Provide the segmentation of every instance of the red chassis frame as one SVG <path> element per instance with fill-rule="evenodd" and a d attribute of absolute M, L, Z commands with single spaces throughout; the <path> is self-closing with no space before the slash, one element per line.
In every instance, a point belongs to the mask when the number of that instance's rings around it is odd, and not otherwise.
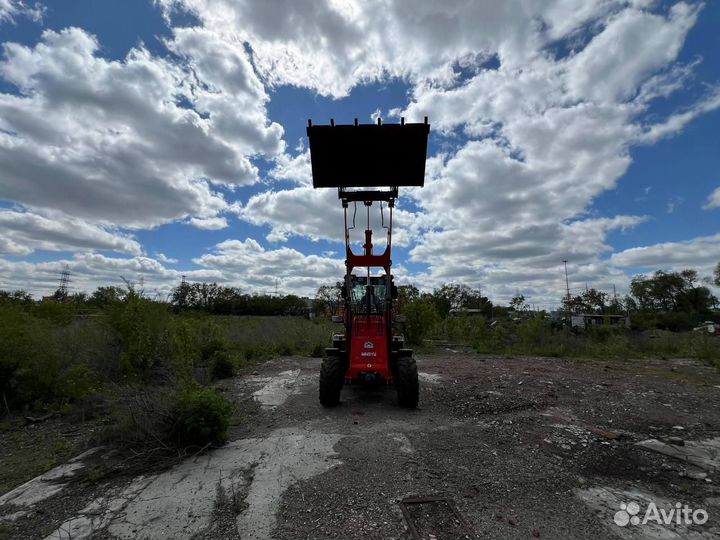
<path fill-rule="evenodd" d="M 346 354 L 347 360 L 346 382 L 356 380 L 373 381 L 377 379 L 392 382 L 394 370 L 392 363 L 393 356 L 398 353 L 403 341 L 401 336 L 396 336 L 394 332 L 395 323 L 392 306 L 394 286 L 391 271 L 392 232 L 394 203 L 398 193 L 397 187 L 387 191 L 362 191 L 352 192 L 339 187 L 339 197 L 342 201 L 344 212 L 345 244 L 346 248 L 346 271 L 344 287 L 345 307 L 343 311 L 343 321 L 345 328 L 345 350 L 337 352 Z M 382 309 L 373 314 L 369 308 L 363 313 L 359 313 L 352 301 L 352 273 L 355 268 L 367 268 L 366 286 L 370 284 L 370 268 L 380 268 L 384 269 L 385 296 L 382 300 Z M 356 254 L 351 250 L 347 215 L 349 202 L 361 202 L 366 206 L 368 214 L 368 226 L 365 231 L 365 241 L 362 254 Z M 387 228 L 387 243 L 383 253 L 373 254 L 372 230 L 369 226 L 370 219 L 369 214 L 373 202 L 387 203 L 389 210 L 389 220 Z M 329 355 L 335 351 L 328 351 Z"/>

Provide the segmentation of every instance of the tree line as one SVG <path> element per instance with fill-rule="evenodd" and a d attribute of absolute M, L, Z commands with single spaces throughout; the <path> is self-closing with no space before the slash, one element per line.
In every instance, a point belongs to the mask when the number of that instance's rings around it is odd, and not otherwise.
<path fill-rule="evenodd" d="M 705 320 L 717 319 L 718 300 L 708 286 L 712 284 L 720 287 L 720 263 L 717 264 L 712 277 L 701 278 L 696 270 L 688 269 L 673 272 L 660 270 L 651 275 L 639 274 L 632 278 L 628 294 L 620 297 L 591 287 L 580 294 L 560 299 L 560 313 L 568 314 L 630 315 L 636 328 L 663 328 L 671 330 L 688 330 Z M 438 318 L 443 319 L 452 313 L 471 310 L 488 319 L 502 319 L 529 312 L 529 306 L 524 296 L 519 294 L 513 297 L 506 307 L 497 305 L 481 294 L 481 290 L 462 284 L 442 284 L 431 291 L 422 291 L 414 285 L 403 285 L 398 287 L 398 305 L 401 310 L 410 308 L 412 314 L 423 313 L 426 319 Z M 337 282 L 333 285 L 324 285 L 319 288 L 315 298 L 315 308 L 318 313 L 332 314 L 340 303 L 342 282 Z"/>
<path fill-rule="evenodd" d="M 591 287 L 578 295 L 561 298 L 560 312 L 609 315 L 628 314 L 635 320 L 636 326 L 667 328 L 673 330 L 685 330 L 704 320 L 713 319 L 719 302 L 707 285 L 714 284 L 720 288 L 720 262 L 711 277 L 701 278 L 696 270 L 688 269 L 672 272 L 660 270 L 651 275 L 640 274 L 632 278 L 628 295 L 621 297 Z M 221 286 L 216 283 L 191 283 L 183 281 L 172 290 L 167 299 L 174 311 L 199 311 L 220 315 L 258 315 L 265 316 L 317 314 L 329 316 L 336 311 L 341 302 L 342 281 L 320 286 L 312 302 L 293 294 L 285 295 L 249 294 L 236 287 Z M 472 310 L 488 319 L 500 319 L 528 311 L 529 307 L 523 294 L 513 297 L 507 306 L 495 305 L 481 290 L 464 284 L 448 283 L 429 291 L 421 291 L 416 285 L 402 285 L 398 287 L 398 305 L 401 311 L 411 306 L 422 306 L 425 311 L 443 319 L 457 311 Z M 129 292 L 142 295 L 133 284 L 126 282 L 126 288 L 112 286 L 98 287 L 92 294 L 79 293 L 69 296 L 57 290 L 53 297 L 59 301 L 89 307 L 102 307 L 122 300 Z M 33 297 L 24 291 L 0 291 L 0 299 L 23 303 L 33 302 Z"/>

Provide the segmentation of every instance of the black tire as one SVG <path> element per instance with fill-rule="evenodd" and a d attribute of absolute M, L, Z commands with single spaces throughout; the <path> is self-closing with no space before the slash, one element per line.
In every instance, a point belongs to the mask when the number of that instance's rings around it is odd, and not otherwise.
<path fill-rule="evenodd" d="M 395 380 L 395 384 L 397 392 L 398 403 L 401 407 L 408 408 L 417 408 L 419 397 L 419 388 L 417 367 L 415 359 L 411 356 L 399 358 L 397 362 L 397 372 Z"/>
<path fill-rule="evenodd" d="M 344 383 L 345 365 L 341 357 L 335 356 L 329 356 L 323 359 L 320 372 L 319 383 L 319 399 L 321 404 L 325 407 L 334 407 L 338 405 L 342 388 Z"/>

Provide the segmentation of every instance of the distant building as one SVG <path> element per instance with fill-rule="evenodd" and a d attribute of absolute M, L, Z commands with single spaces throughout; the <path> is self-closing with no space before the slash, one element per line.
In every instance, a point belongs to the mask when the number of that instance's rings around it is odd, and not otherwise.
<path fill-rule="evenodd" d="M 625 315 L 589 314 L 575 314 L 571 316 L 571 324 L 572 328 L 585 329 L 603 326 L 615 328 L 630 328 L 630 318 Z"/>
<path fill-rule="evenodd" d="M 483 310 L 475 308 L 453 308 L 448 311 L 452 315 L 483 315 Z"/>

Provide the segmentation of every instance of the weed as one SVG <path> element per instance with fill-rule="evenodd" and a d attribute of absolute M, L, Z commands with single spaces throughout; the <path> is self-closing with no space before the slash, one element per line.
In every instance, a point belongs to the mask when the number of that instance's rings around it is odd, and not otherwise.
<path fill-rule="evenodd" d="M 212 378 L 215 380 L 229 378 L 235 374 L 235 365 L 230 353 L 225 350 L 216 350 L 210 359 Z"/>
<path fill-rule="evenodd" d="M 178 443 L 182 446 L 196 446 L 203 447 L 209 445 L 219 445 L 225 442 L 230 419 L 233 409 L 232 403 L 217 392 L 209 388 L 191 386 L 182 390 L 179 397 L 175 430 L 178 439 Z"/>

